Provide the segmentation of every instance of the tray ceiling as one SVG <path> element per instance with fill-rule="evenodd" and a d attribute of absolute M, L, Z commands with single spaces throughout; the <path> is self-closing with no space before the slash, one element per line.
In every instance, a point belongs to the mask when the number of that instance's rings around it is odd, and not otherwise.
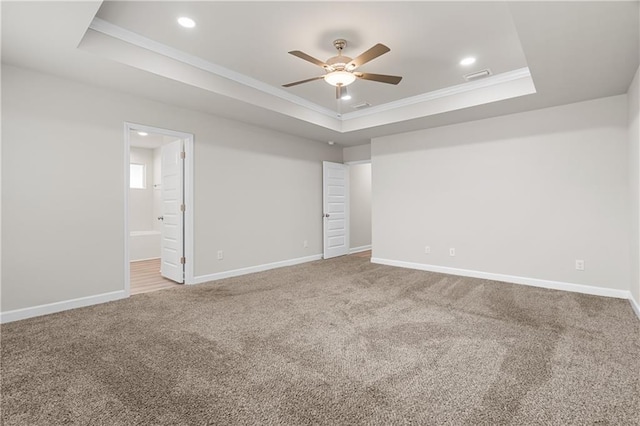
<path fill-rule="evenodd" d="M 364 144 L 374 137 L 625 93 L 638 66 L 640 9 L 638 1 L 540 2 L 220 2 L 110 1 L 48 2 L 2 2 L 2 63 L 40 71 L 301 136 L 317 141 L 333 140 L 342 145 Z M 336 54 L 331 42 L 338 37 L 348 41 L 344 54 L 354 57 L 377 43 L 385 43 L 392 51 L 362 66 L 361 71 L 404 76 L 398 86 L 359 80 L 349 86 L 351 101 L 336 101 L 334 89 L 321 80 L 285 89 L 282 84 L 323 74 L 322 69 L 286 53 L 296 49 L 323 60 Z M 494 76 L 468 83 L 462 75 L 489 67 Z M 192 29 L 181 28 L 176 21 L 179 16 L 189 16 L 198 24 Z M 460 59 L 473 55 L 477 62 L 467 67 L 460 65 Z M 351 106 L 365 102 L 373 106 L 356 112 Z"/>

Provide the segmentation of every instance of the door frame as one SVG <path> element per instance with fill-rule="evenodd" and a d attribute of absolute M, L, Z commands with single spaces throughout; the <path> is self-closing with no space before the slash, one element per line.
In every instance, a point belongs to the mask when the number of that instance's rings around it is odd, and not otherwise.
<path fill-rule="evenodd" d="M 184 285 L 193 284 L 194 280 L 194 240 L 193 236 L 194 222 L 194 134 L 129 122 L 124 122 L 124 247 L 124 288 L 126 297 L 130 297 L 130 262 L 129 258 L 130 250 L 129 212 L 130 160 L 130 132 L 136 130 L 179 138 L 184 140 L 185 161 L 184 166 L 184 200 L 186 208 L 184 215 L 184 256 L 186 260 L 184 267 Z"/>
<path fill-rule="evenodd" d="M 344 166 L 344 170 L 346 170 L 345 183 L 345 199 L 344 204 L 345 208 L 344 217 L 346 231 L 345 234 L 345 239 L 346 253 L 340 255 L 329 257 L 330 258 L 349 254 L 350 248 L 350 175 L 349 177 L 350 168 L 348 164 L 328 161 L 322 161 L 322 167 L 323 171 L 322 175 L 322 208 L 323 214 L 322 233 L 323 251 L 322 255 L 323 259 L 327 259 L 326 255 L 328 250 L 326 242 L 327 236 L 327 217 L 325 216 L 327 212 L 325 208 L 327 203 L 327 194 L 325 190 L 327 186 L 327 176 L 325 172 L 327 164 L 337 164 Z"/>

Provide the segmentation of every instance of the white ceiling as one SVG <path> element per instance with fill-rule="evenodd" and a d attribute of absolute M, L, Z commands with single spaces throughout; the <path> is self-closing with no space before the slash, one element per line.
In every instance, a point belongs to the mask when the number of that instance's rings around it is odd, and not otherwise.
<path fill-rule="evenodd" d="M 292 82 L 325 74 L 321 68 L 288 54 L 292 50 L 301 50 L 323 61 L 338 54 L 331 42 L 339 37 L 348 40 L 344 53 L 352 58 L 379 42 L 391 47 L 390 52 L 363 66 L 360 71 L 403 76 L 403 81 L 397 86 L 359 80 L 348 88 L 353 99 L 346 103 L 336 101 L 334 88 L 321 80 L 287 89 L 293 93 L 329 109 L 336 110 L 341 107 L 365 102 L 376 105 L 464 83 L 463 74 L 489 67 L 495 74 L 526 67 L 526 62 L 506 3 L 499 2 L 491 3 L 288 3 L 282 7 L 274 7 L 273 3 L 259 3 L 249 6 L 245 3 L 104 2 L 97 15 L 100 19 L 143 36 L 276 87 Z M 176 16 L 191 16 L 198 23 L 195 29 L 186 29 L 175 24 Z M 473 55 L 479 59 L 472 67 L 459 66 L 460 59 Z"/>
<path fill-rule="evenodd" d="M 639 2 L 283 2 L 144 2 L 2 2 L 2 63 L 39 70 L 181 106 L 216 114 L 321 141 L 332 140 L 344 145 L 364 144 L 372 137 L 625 93 L 638 66 Z M 404 76 L 398 86 L 359 80 L 348 87 L 354 99 L 348 103 L 336 101 L 333 88 L 321 80 L 285 89 L 282 84 L 324 74 L 322 69 L 286 53 L 291 50 L 301 50 L 323 61 L 335 54 L 331 42 L 336 38 L 346 38 L 348 45 L 343 54 L 354 57 L 380 41 L 391 48 L 390 52 L 362 66 L 361 71 Z M 489 67 L 496 76 L 466 84 L 462 74 Z M 190 15 L 198 25 L 188 31 L 175 23 L 177 16 Z M 460 67 L 459 60 L 471 54 L 479 59 L 472 67 Z M 349 106 L 366 101 L 374 107 L 357 113 Z"/>

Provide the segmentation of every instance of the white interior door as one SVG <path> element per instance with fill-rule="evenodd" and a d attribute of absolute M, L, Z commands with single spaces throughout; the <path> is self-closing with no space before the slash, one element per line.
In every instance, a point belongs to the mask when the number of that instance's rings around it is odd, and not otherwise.
<path fill-rule="evenodd" d="M 161 166 L 162 224 L 161 249 L 161 276 L 180 283 L 184 283 L 184 173 L 183 140 L 178 140 L 162 147 Z"/>
<path fill-rule="evenodd" d="M 349 251 L 349 210 L 348 206 L 349 192 L 348 166 L 341 163 L 323 162 L 323 226 L 324 258 L 326 259 L 347 254 Z"/>

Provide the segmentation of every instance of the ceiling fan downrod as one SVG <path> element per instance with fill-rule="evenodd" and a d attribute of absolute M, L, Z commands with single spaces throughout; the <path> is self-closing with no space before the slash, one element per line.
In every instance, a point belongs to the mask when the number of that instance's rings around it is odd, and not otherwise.
<path fill-rule="evenodd" d="M 346 40 L 342 39 L 335 39 L 333 43 L 334 47 L 338 50 L 338 54 L 340 55 L 342 54 L 342 50 L 346 47 L 347 43 Z"/>

